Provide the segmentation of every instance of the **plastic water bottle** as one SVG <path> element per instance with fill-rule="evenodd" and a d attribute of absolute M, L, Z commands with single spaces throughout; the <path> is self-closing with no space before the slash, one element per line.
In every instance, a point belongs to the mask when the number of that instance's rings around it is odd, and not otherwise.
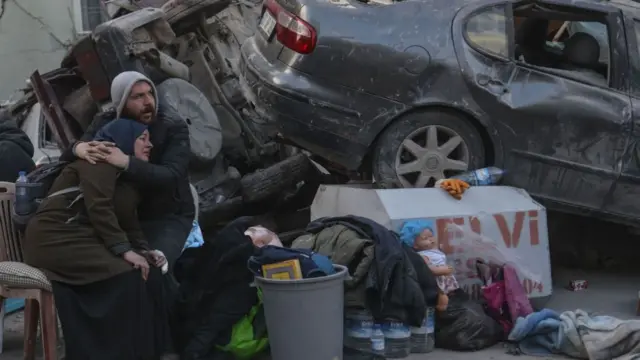
<path fill-rule="evenodd" d="M 499 183 L 506 171 L 496 167 L 487 167 L 460 174 L 452 177 L 452 179 L 457 179 L 462 180 L 466 182 L 472 186 L 477 186 L 494 185 Z"/>
<path fill-rule="evenodd" d="M 14 205 L 16 214 L 21 215 L 26 215 L 31 212 L 30 205 L 29 193 L 28 188 L 28 179 L 25 171 L 20 171 L 19 176 L 15 184 L 15 200 Z"/>
<path fill-rule="evenodd" d="M 434 307 L 428 307 L 427 310 L 426 315 L 421 326 L 411 328 L 411 353 L 428 353 L 434 350 L 435 345 L 434 332 Z"/>
<path fill-rule="evenodd" d="M 383 332 L 385 339 L 385 358 L 405 358 L 410 355 L 411 348 L 411 344 L 410 340 L 411 336 L 411 332 L 409 327 L 401 322 L 393 319 L 389 319 L 383 323 Z"/>
<path fill-rule="evenodd" d="M 375 354 L 384 355 L 385 351 L 385 337 L 380 324 L 374 324 L 373 329 L 371 336 L 371 344 L 372 350 Z"/>
<path fill-rule="evenodd" d="M 364 310 L 350 310 L 345 311 L 345 327 L 344 331 L 345 335 L 345 345 L 356 350 L 366 352 L 370 351 L 372 346 L 371 341 L 374 320 L 370 313 Z"/>

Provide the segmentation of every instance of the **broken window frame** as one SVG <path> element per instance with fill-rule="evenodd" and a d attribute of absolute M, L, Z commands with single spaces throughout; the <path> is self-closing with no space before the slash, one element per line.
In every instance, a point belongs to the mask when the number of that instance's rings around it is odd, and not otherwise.
<path fill-rule="evenodd" d="M 83 35 L 90 34 L 95 28 L 99 24 L 108 20 L 107 14 L 103 4 L 102 0 L 73 0 L 74 12 L 74 26 L 78 35 Z M 91 24 L 91 17 L 89 12 L 99 11 L 101 15 L 100 23 Z"/>

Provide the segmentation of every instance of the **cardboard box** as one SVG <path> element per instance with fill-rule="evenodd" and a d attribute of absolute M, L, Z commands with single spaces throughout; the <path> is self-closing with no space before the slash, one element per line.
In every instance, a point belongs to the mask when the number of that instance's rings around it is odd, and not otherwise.
<path fill-rule="evenodd" d="M 494 241 L 497 247 L 516 258 L 519 266 L 527 271 L 519 271 L 519 276 L 528 295 L 532 298 L 549 296 L 552 292 L 551 271 L 547 225 L 546 209 L 534 200 L 523 190 L 511 187 L 501 186 L 472 187 L 466 192 L 461 200 L 455 200 L 443 190 L 434 188 L 422 189 L 399 189 L 379 190 L 371 189 L 365 185 L 321 185 L 311 206 L 311 219 L 336 216 L 355 215 L 369 218 L 394 231 L 398 231 L 405 221 L 413 219 L 434 219 L 436 223 L 438 240 L 443 251 L 450 257 L 456 257 L 460 262 L 460 253 L 464 253 L 464 249 L 457 248 L 447 231 L 453 227 L 465 233 L 474 233 Z M 475 260 L 480 257 L 467 254 L 467 259 L 456 265 L 456 277 L 461 286 L 475 298 L 480 294 L 481 282 L 476 275 Z"/>

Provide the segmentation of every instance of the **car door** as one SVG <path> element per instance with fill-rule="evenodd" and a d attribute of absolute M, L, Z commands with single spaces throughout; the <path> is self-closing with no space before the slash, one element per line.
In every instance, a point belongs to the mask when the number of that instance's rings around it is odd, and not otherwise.
<path fill-rule="evenodd" d="M 629 70 L 626 77 L 629 81 L 630 95 L 632 110 L 632 124 L 630 130 L 629 145 L 624 156 L 621 175 L 611 195 L 611 200 L 604 209 L 611 213 L 637 223 L 637 219 L 640 218 L 640 104 L 640 15 L 635 17 L 628 16 L 624 17 L 629 57 Z"/>
<path fill-rule="evenodd" d="M 462 9 L 455 18 L 453 28 L 456 50 L 463 75 L 473 99 L 492 121 L 505 145 L 504 166 L 507 171 L 506 183 L 523 188 L 542 200 L 551 200 L 550 205 L 564 205 L 601 211 L 621 170 L 621 160 L 626 144 L 630 119 L 630 99 L 616 72 L 627 68 L 624 44 L 615 44 L 623 48 L 612 52 L 612 76 L 608 85 L 598 86 L 558 74 L 550 69 L 533 66 L 514 59 L 513 3 L 497 1 L 480 5 L 470 5 Z M 624 32 L 616 23 L 621 17 L 620 12 L 607 6 L 598 8 L 607 18 L 611 38 L 624 38 Z M 481 21 L 485 21 L 485 28 L 477 28 Z M 493 28 L 487 24 L 494 22 Z"/>

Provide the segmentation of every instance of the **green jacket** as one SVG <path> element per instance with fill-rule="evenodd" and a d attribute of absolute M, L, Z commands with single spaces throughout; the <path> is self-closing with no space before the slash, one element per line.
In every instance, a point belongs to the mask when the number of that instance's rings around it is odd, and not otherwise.
<path fill-rule="evenodd" d="M 370 240 L 366 238 L 362 238 L 358 233 L 343 225 L 335 225 L 324 229 L 315 235 L 311 234 L 306 234 L 299 237 L 292 243 L 292 248 L 309 249 L 321 254 L 329 257 L 333 263 L 348 267 L 351 277 L 345 283 L 345 307 L 358 307 L 365 308 L 365 280 L 374 258 L 374 243 Z"/>

